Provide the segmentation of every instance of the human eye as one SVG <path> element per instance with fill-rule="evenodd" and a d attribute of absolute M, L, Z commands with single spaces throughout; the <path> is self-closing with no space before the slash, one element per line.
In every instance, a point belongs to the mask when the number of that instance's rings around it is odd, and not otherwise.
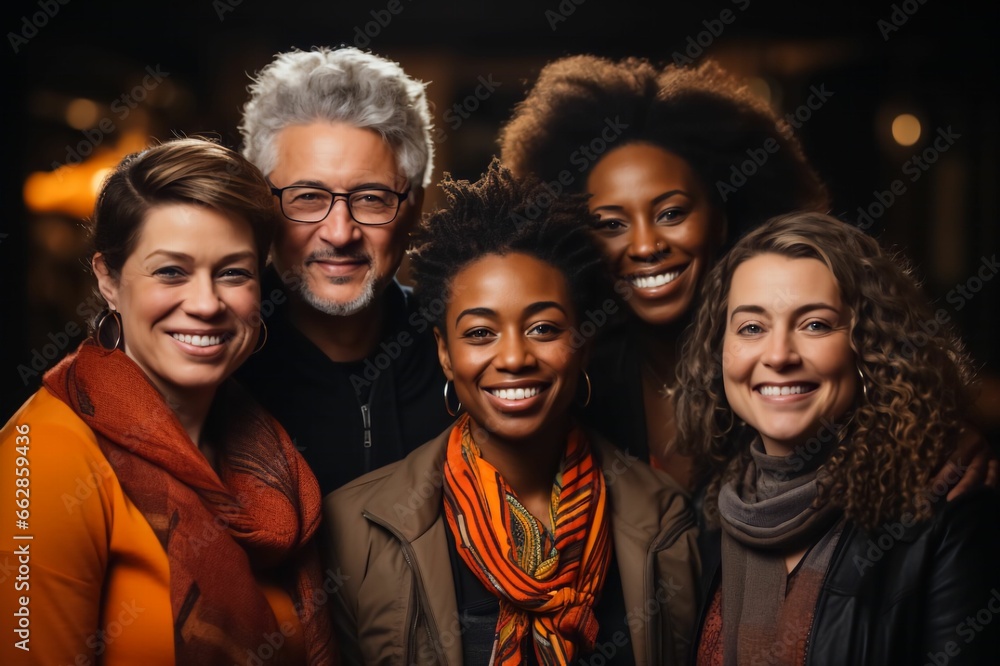
<path fill-rule="evenodd" d="M 181 280 L 185 275 L 184 271 L 180 268 L 176 266 L 166 266 L 154 270 L 152 274 L 156 277 L 168 282 Z"/>
<path fill-rule="evenodd" d="M 220 270 L 219 277 L 224 281 L 236 284 L 242 284 L 252 280 L 255 276 L 254 271 L 245 268 L 237 267 L 228 267 Z"/>
<path fill-rule="evenodd" d="M 805 323 L 806 330 L 812 332 L 828 332 L 832 330 L 832 326 L 826 322 L 819 320 L 811 320 Z"/>
<path fill-rule="evenodd" d="M 551 323 L 545 322 L 538 323 L 529 328 L 528 335 L 536 337 L 553 338 L 557 337 L 563 330 L 562 328 Z"/>
<path fill-rule="evenodd" d="M 657 213 L 656 220 L 657 223 L 663 225 L 673 225 L 678 224 L 684 220 L 688 214 L 688 210 L 682 207 L 674 206 L 665 209 Z"/>
<path fill-rule="evenodd" d="M 285 204 L 295 209 L 311 209 L 326 206 L 330 200 L 330 193 L 324 190 L 315 188 L 292 188 L 285 190 Z"/>
<path fill-rule="evenodd" d="M 738 327 L 736 331 L 738 335 L 749 337 L 758 335 L 764 332 L 763 328 L 760 324 L 753 322 L 748 322 Z"/>
<path fill-rule="evenodd" d="M 626 228 L 626 225 L 624 221 L 618 218 L 608 217 L 598 217 L 591 224 L 591 228 L 597 232 L 608 233 L 618 232 Z"/>
<path fill-rule="evenodd" d="M 396 194 L 387 190 L 371 189 L 351 192 L 351 205 L 372 209 L 382 209 L 395 206 L 398 198 Z"/>
<path fill-rule="evenodd" d="M 470 340 L 474 342 L 482 342 L 491 340 L 495 335 L 490 329 L 483 327 L 476 327 L 468 330 L 463 333 L 462 337 Z"/>

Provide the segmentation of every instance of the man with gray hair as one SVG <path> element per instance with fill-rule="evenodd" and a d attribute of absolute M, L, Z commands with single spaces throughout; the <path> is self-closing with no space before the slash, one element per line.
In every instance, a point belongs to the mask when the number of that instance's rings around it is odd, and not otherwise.
<path fill-rule="evenodd" d="M 431 120 L 423 83 L 410 78 L 397 63 L 352 47 L 280 53 L 254 78 L 240 128 L 245 156 L 262 170 L 272 186 L 280 222 L 262 288 L 262 313 L 269 337 L 263 348 L 242 367 L 237 377 L 287 429 L 317 477 L 324 494 L 367 471 L 399 459 L 450 425 L 442 395 L 445 380 L 438 363 L 429 317 L 394 278 L 408 245 L 409 232 L 418 220 L 432 170 Z"/>

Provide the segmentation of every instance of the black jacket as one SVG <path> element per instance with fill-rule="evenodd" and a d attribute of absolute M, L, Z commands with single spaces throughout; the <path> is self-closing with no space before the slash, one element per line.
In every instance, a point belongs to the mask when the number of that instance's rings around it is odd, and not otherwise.
<path fill-rule="evenodd" d="M 932 519 L 919 524 L 887 524 L 872 534 L 849 522 L 840 538 L 818 598 L 813 625 L 807 644 L 806 665 L 920 665 L 947 666 L 1000 664 L 1000 499 L 1000 495 L 991 489 L 971 492 L 940 507 Z M 699 635 L 707 605 L 720 581 L 721 533 L 714 529 L 701 535 L 705 598 L 700 606 Z M 699 639 L 697 635 L 692 647 L 696 656 Z"/>
<path fill-rule="evenodd" d="M 271 268 L 266 272 L 262 290 L 262 311 L 269 335 L 263 350 L 255 354 L 237 371 L 236 378 L 276 417 L 289 434 L 316 475 L 323 495 L 365 473 L 401 458 L 445 429 L 453 420 L 445 410 L 442 393 L 445 379 L 439 365 L 430 320 L 419 310 L 411 291 L 394 281 L 385 290 L 382 301 L 386 309 L 385 330 L 380 343 L 368 357 L 359 362 L 335 363 L 295 328 L 288 319 L 287 293 L 277 274 Z"/>

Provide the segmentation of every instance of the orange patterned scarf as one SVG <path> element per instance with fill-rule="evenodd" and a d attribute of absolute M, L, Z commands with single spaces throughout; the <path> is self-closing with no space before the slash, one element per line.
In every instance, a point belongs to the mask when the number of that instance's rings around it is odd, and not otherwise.
<path fill-rule="evenodd" d="M 321 500 L 317 481 L 283 429 L 233 382 L 222 385 L 216 397 L 211 418 L 220 437 L 217 474 L 185 432 L 179 420 L 139 367 L 121 351 L 106 351 L 88 340 L 44 376 L 45 387 L 74 410 L 93 431 L 126 494 L 142 513 L 165 549 L 169 561 L 176 664 L 243 664 L 281 629 L 256 579 L 261 574 L 284 584 L 300 617 L 310 666 L 338 664 L 328 611 L 319 601 L 325 597 L 318 551 L 313 537 L 319 525 Z"/>
<path fill-rule="evenodd" d="M 483 459 L 470 431 L 467 414 L 456 423 L 449 439 L 445 469 L 445 514 L 464 562 L 487 588 L 501 599 L 492 663 L 501 666 L 524 663 L 530 636 L 540 665 L 568 664 L 582 651 L 592 651 L 599 628 L 593 610 L 603 587 L 612 554 L 604 477 L 585 438 L 577 428 L 570 432 L 560 470 L 553 484 L 550 510 L 554 534 L 533 517 L 521 504 L 495 468 Z"/>

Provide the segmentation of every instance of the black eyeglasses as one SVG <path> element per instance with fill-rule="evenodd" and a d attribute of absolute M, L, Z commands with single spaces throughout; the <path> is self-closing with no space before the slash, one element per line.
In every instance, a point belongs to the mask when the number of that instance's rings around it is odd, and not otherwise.
<path fill-rule="evenodd" d="M 337 198 L 344 197 L 353 220 L 362 225 L 383 225 L 391 223 L 397 215 L 400 205 L 408 196 L 409 190 L 401 193 L 385 189 L 369 188 L 340 193 L 313 186 L 290 186 L 282 188 L 271 187 L 272 194 L 279 198 L 281 209 L 284 216 L 293 221 L 307 224 L 320 222 L 328 216 Z"/>

